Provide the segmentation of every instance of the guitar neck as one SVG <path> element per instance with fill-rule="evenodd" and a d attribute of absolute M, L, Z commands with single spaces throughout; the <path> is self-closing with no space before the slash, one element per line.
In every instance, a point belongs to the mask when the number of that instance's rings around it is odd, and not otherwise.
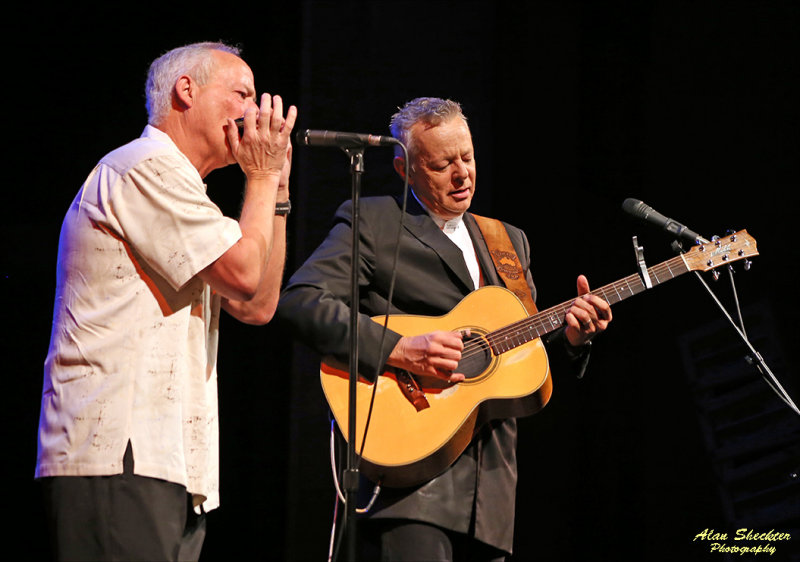
<path fill-rule="evenodd" d="M 645 283 L 641 275 L 635 274 L 590 292 L 604 299 L 610 304 L 614 304 L 647 290 Z M 690 271 L 690 269 L 682 254 L 671 259 L 647 269 L 648 274 L 652 287 L 668 281 Z"/>
<path fill-rule="evenodd" d="M 486 338 L 495 354 L 503 353 L 556 330 L 563 325 L 566 313 L 572 305 L 574 299 L 528 317 L 520 321 L 487 334 Z M 641 275 L 634 274 L 590 292 L 595 295 L 612 305 L 647 290 L 645 282 Z M 647 269 L 651 287 L 659 285 L 691 270 L 682 255 L 680 255 Z"/>
<path fill-rule="evenodd" d="M 590 292 L 612 305 L 690 271 L 708 271 L 717 267 L 758 255 L 756 242 L 745 229 L 722 238 L 716 237 L 710 242 L 695 246 L 688 252 L 646 269 L 647 276 L 635 274 Z M 562 326 L 567 312 L 572 305 L 573 299 L 492 332 L 485 336 L 494 354 L 498 355 L 554 331 Z"/>

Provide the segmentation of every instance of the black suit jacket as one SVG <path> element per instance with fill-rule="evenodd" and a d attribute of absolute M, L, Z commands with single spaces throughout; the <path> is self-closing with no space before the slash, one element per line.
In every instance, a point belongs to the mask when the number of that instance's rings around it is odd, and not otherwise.
<path fill-rule="evenodd" d="M 498 420 L 484 427 L 452 467 L 426 484 L 412 489 L 383 489 L 370 516 L 419 520 L 474 536 L 484 542 L 510 552 L 512 547 L 516 480 L 516 419 Z M 330 355 L 347 364 L 349 347 L 350 283 L 352 203 L 348 201 L 338 209 L 329 236 L 291 278 L 283 292 L 277 312 L 278 320 L 289 326 L 295 336 L 323 355 Z M 399 241 L 399 257 L 390 314 L 400 313 L 437 316 L 450 312 L 474 287 L 461 251 L 440 229 L 412 195 L 408 201 L 408 207 Z M 362 199 L 360 207 L 360 259 L 358 270 L 360 301 L 359 372 L 366 377 L 382 371 L 387 357 L 401 336 L 393 332 L 388 333 L 381 349 L 383 328 L 369 317 L 386 313 L 388 290 L 393 270 L 402 210 L 398 200 L 388 196 Z M 473 242 L 485 284 L 502 284 L 474 218 L 466 213 L 464 220 Z M 530 248 L 524 233 L 515 227 L 504 225 L 519 258 L 534 299 L 536 294 L 530 271 Z M 563 343 L 549 342 L 548 348 L 566 349 Z"/>

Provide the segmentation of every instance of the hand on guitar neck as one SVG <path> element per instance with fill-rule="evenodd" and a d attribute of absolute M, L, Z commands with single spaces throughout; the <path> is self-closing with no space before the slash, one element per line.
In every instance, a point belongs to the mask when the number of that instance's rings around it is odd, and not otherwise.
<path fill-rule="evenodd" d="M 452 372 L 457 368 L 464 347 L 463 338 L 466 334 L 459 331 L 436 331 L 414 336 L 403 336 L 393 350 L 388 359 L 387 364 L 393 367 L 405 370 L 413 374 L 431 376 L 452 383 L 462 382 L 465 378 L 464 374 Z"/>
<path fill-rule="evenodd" d="M 568 310 L 565 319 L 567 326 L 565 330 L 565 336 L 572 346 L 577 347 L 584 345 L 597 335 L 605 330 L 612 319 L 611 306 L 603 299 L 590 293 L 589 283 L 585 275 L 579 275 L 577 282 L 577 290 L 579 296 Z"/>

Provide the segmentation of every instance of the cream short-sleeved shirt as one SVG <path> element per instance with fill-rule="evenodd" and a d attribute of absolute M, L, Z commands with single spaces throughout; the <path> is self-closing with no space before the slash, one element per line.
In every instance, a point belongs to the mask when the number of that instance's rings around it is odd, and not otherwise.
<path fill-rule="evenodd" d="M 225 217 L 208 196 L 200 174 L 165 133 L 148 125 L 140 138 L 106 155 L 92 171 L 66 214 L 60 235 L 55 304 L 50 346 L 45 363 L 36 477 L 109 475 L 122 473 L 122 458 L 129 440 L 134 451 L 134 473 L 182 484 L 208 511 L 218 506 L 218 432 L 216 362 L 220 300 L 196 274 L 218 258 L 242 236 L 237 220 Z"/>

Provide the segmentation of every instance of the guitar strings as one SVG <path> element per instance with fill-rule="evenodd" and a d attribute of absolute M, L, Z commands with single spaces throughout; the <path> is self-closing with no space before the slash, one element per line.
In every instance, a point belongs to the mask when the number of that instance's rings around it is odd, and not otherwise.
<path fill-rule="evenodd" d="M 500 354 L 560 328 L 563 324 L 566 313 L 572 305 L 574 299 L 510 324 L 476 339 L 466 342 L 462 354 L 462 360 L 484 354 L 487 343 L 494 353 L 505 344 L 512 344 L 506 349 L 501 349 Z M 590 294 L 599 296 L 611 304 L 615 304 L 646 289 L 640 276 L 635 274 L 590 292 Z M 683 270 L 675 272 L 673 266 L 683 263 L 683 259 L 679 256 L 652 267 L 647 270 L 657 284 L 676 277 L 688 271 L 684 264 Z"/>
<path fill-rule="evenodd" d="M 575 300 L 571 300 L 508 325 L 465 344 L 462 359 L 484 353 L 487 344 L 494 354 L 497 355 L 542 336 L 562 326 L 567 310 Z M 696 246 L 687 253 L 682 254 L 646 269 L 647 273 L 654 282 L 653 287 L 695 269 L 703 269 L 704 265 L 712 266 L 711 262 L 704 264 L 706 258 L 700 254 L 705 246 Z M 610 304 L 614 304 L 647 289 L 641 275 L 634 274 L 590 292 L 592 294 L 600 296 Z M 725 255 L 719 256 L 721 261 L 713 267 L 727 263 L 732 249 L 728 249 Z M 744 257 L 743 250 L 740 250 L 735 260 Z M 513 344 L 505 349 L 501 349 L 501 344 Z M 694 263 L 692 268 L 688 263 L 687 258 Z M 730 241 L 736 241 L 737 232 Z M 535 332 L 535 337 L 529 337 Z"/>

